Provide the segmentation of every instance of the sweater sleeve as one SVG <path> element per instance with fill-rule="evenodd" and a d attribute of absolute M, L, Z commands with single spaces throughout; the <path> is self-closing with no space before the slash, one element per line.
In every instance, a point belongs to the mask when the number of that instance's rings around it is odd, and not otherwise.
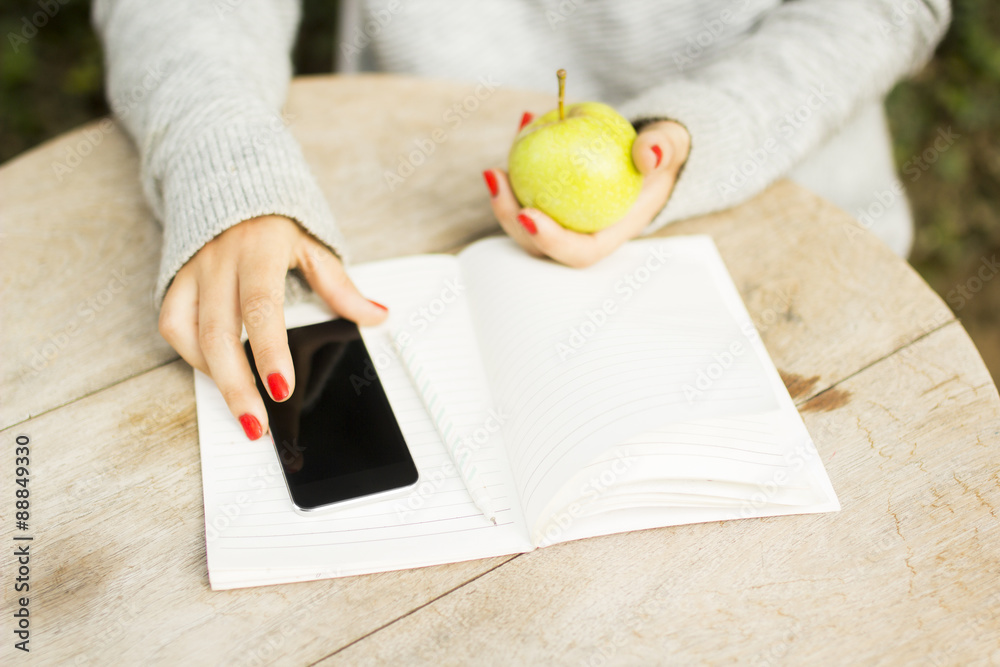
<path fill-rule="evenodd" d="M 155 298 L 159 304 L 175 273 L 206 243 L 236 223 L 261 215 L 276 214 L 292 218 L 335 251 L 343 245 L 327 204 L 281 112 L 291 74 L 290 54 L 300 14 L 296 0 L 172 0 L 163 3 L 144 0 L 95 0 L 92 19 L 104 44 L 108 95 L 113 112 L 134 139 L 140 155 L 142 184 L 146 197 L 164 229 L 164 242 Z"/>
<path fill-rule="evenodd" d="M 692 138 L 691 152 L 668 203 L 648 228 L 649 232 L 669 222 L 729 207 L 752 197 L 792 168 L 851 119 L 852 115 L 865 105 L 884 96 L 899 78 L 920 68 L 927 60 L 949 24 L 950 8 L 947 0 L 797 0 L 781 3 L 741 39 L 719 55 L 704 57 L 697 41 L 691 40 L 684 56 L 674 60 L 682 75 L 655 87 L 620 106 L 620 112 L 637 124 L 656 119 L 673 119 L 686 126 Z M 722 12 L 715 24 L 723 24 L 741 10 L 738 5 L 733 12 Z"/>

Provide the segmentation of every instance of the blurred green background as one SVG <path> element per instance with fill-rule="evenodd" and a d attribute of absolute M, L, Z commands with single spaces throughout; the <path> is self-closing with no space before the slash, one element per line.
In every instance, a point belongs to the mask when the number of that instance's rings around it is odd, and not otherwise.
<path fill-rule="evenodd" d="M 917 238 L 910 261 L 934 289 L 948 301 L 973 338 L 997 382 L 1000 378 L 1000 275 L 981 283 L 975 275 L 984 262 L 1000 255 L 1000 3 L 996 0 L 954 0 L 954 22 L 931 62 L 914 79 L 899 83 L 890 95 L 887 104 L 898 168 L 932 147 L 939 130 L 953 129 L 959 140 L 916 178 L 903 174 L 917 221 Z M 23 18 L 40 10 L 35 0 L 4 0 L 0 15 L 0 31 L 6 43 L 0 49 L 0 163 L 53 136 L 109 112 L 103 96 L 101 51 L 89 22 L 90 2 L 69 0 L 38 34 L 15 50 L 7 35 L 21 33 Z M 305 0 L 305 19 L 294 56 L 299 73 L 328 72 L 332 64 L 335 21 L 334 0 Z M 963 287 L 968 297 L 957 298 Z"/>

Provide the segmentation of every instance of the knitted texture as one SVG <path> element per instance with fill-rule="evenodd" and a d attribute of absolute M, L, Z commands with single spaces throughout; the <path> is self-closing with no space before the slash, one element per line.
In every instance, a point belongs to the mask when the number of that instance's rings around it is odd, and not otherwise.
<path fill-rule="evenodd" d="M 898 79 L 922 66 L 941 37 L 951 16 L 948 0 L 656 0 L 518 0 L 470 2 L 435 0 L 342 0 L 344 17 L 336 52 L 345 69 L 373 69 L 474 82 L 485 76 L 511 87 L 553 90 L 555 69 L 567 68 L 569 98 L 612 103 L 630 120 L 675 119 L 687 127 L 692 137 L 692 151 L 668 204 L 649 228 L 744 202 L 803 161 L 865 109 L 877 104 Z M 337 252 L 344 250 L 330 211 L 280 113 L 291 72 L 289 56 L 299 16 L 298 4 L 287 0 L 95 0 L 93 17 L 106 49 L 109 95 L 114 110 L 134 139 L 141 155 L 143 188 L 164 229 L 165 239 L 156 295 L 159 302 L 176 271 L 210 239 L 242 220 L 269 213 L 289 216 Z M 829 165 L 846 173 L 865 168 L 862 146 L 854 163 Z"/>

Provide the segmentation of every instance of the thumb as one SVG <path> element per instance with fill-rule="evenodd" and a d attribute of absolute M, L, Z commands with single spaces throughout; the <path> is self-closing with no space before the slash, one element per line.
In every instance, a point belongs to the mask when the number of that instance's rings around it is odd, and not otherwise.
<path fill-rule="evenodd" d="M 311 287 L 330 307 L 337 314 L 362 326 L 369 326 L 378 324 L 385 320 L 389 310 L 384 306 L 363 296 L 351 280 L 339 259 L 326 247 L 311 239 L 303 239 L 302 244 L 297 253 L 297 267 L 302 273 Z"/>
<path fill-rule="evenodd" d="M 645 175 L 660 169 L 665 169 L 672 161 L 674 148 L 666 133 L 655 129 L 650 129 L 642 132 L 638 135 L 632 146 L 632 158 L 638 170 Z"/>

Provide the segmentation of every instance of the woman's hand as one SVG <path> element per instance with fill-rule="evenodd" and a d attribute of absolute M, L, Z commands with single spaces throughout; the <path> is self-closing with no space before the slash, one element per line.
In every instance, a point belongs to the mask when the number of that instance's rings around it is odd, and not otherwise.
<path fill-rule="evenodd" d="M 285 401 L 294 389 L 295 380 L 283 313 L 286 274 L 289 269 L 298 268 L 313 289 L 337 314 L 363 325 L 377 324 L 386 317 L 386 308 L 362 296 L 348 277 L 338 257 L 288 217 L 264 216 L 238 223 L 205 245 L 176 275 L 165 296 L 158 320 L 161 334 L 190 365 L 212 376 L 232 413 L 240 422 L 248 438 L 255 440 L 268 431 L 267 416 L 239 336 L 245 324 L 258 371 L 274 401 Z"/>
<path fill-rule="evenodd" d="M 640 193 L 634 205 L 620 221 L 595 233 L 579 233 L 564 228 L 538 209 L 522 208 L 514 195 L 505 171 L 496 169 L 484 171 L 484 178 L 490 190 L 494 214 L 507 234 L 533 255 L 546 256 L 569 266 L 584 267 L 594 263 L 610 254 L 626 241 L 639 235 L 666 204 L 677 178 L 680 169 L 686 160 L 690 149 L 690 135 L 682 125 L 671 121 L 658 121 L 644 126 L 631 148 L 633 161 L 644 178 Z"/>

